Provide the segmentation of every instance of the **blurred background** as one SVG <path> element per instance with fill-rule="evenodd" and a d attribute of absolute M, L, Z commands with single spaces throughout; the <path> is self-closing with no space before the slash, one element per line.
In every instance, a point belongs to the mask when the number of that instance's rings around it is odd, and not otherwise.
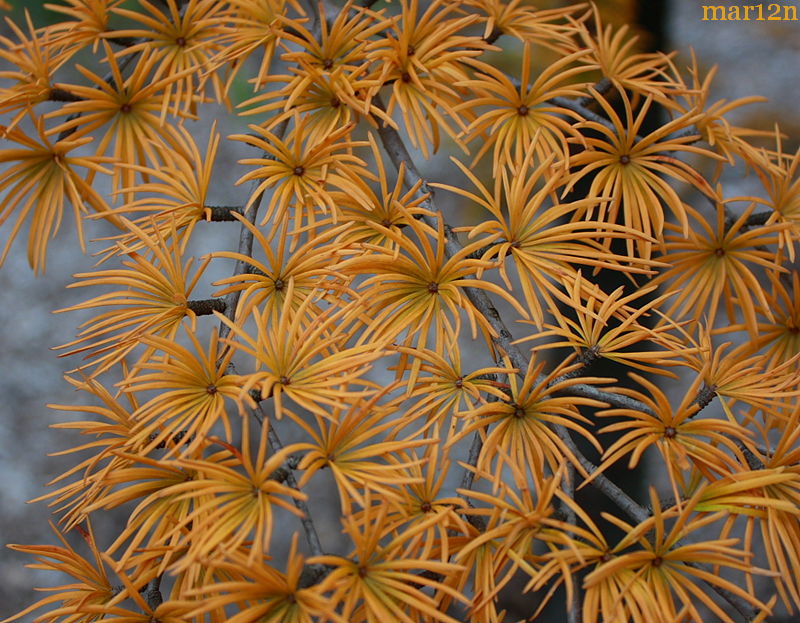
<path fill-rule="evenodd" d="M 46 278 L 35 279 L 25 259 L 23 235 L 0 271 L 0 318 L 0 454 L 0 543 L 53 543 L 55 538 L 47 525 L 50 518 L 46 503 L 25 504 L 46 492 L 44 485 L 73 462 L 70 456 L 47 456 L 79 443 L 75 436 L 48 428 L 52 424 L 69 418 L 69 414 L 48 408 L 46 404 L 77 404 L 80 400 L 61 376 L 75 362 L 58 359 L 52 347 L 73 340 L 77 325 L 88 316 L 75 313 L 53 315 L 51 311 L 84 301 L 87 294 L 79 289 L 66 289 L 73 273 L 89 270 L 93 262 L 80 254 L 73 236 L 66 231 L 50 246 Z M 700 0 L 606 0 L 597 2 L 607 22 L 630 23 L 640 37 L 640 50 L 678 50 L 678 66 L 685 66 L 693 47 L 705 72 L 719 65 L 710 101 L 763 94 L 770 101 L 734 111 L 731 122 L 769 131 L 777 121 L 789 138 L 784 145 L 787 152 L 796 149 L 800 138 L 800 116 L 797 112 L 800 99 L 800 22 L 703 21 Z M 31 558 L 3 548 L 0 552 L 0 621 L 40 597 L 32 588 L 49 584 L 57 579 L 23 567 Z M 39 0 L 9 0 L 14 9 L 8 14 L 19 24 L 23 23 L 22 6 L 28 7 L 36 24 L 45 24 L 50 17 Z M 228 276 L 228 265 L 212 269 L 211 279 Z M 235 201 L 227 187 L 218 199 L 221 204 Z M 537 7 L 565 6 L 571 2 L 535 2 Z M 509 621 L 525 615 L 524 611 L 514 613 L 512 604 Z M 746 194 L 749 181 L 743 178 L 741 194 Z M 197 144 L 204 145 L 207 132 L 201 132 Z M 199 247 L 209 232 L 200 229 Z M 10 30 L 4 22 L 1 34 L 10 37 Z M 5 240 L 7 226 L 0 229 L 0 240 Z M 207 249 L 219 248 L 218 241 L 207 244 Z M 225 162 L 224 141 L 219 162 Z M 197 292 L 198 299 L 210 292 Z"/>

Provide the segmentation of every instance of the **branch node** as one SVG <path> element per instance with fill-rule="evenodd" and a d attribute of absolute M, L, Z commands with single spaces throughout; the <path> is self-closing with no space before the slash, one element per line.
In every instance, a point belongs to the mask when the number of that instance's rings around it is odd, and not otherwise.
<path fill-rule="evenodd" d="M 209 221 L 214 222 L 236 222 L 235 214 L 244 215 L 244 208 L 241 206 L 204 206 L 209 216 Z"/>
<path fill-rule="evenodd" d="M 224 313 L 227 307 L 225 300 L 221 299 L 211 298 L 212 299 L 192 300 L 188 301 L 186 305 L 188 309 L 198 316 L 211 315 L 215 312 Z"/>

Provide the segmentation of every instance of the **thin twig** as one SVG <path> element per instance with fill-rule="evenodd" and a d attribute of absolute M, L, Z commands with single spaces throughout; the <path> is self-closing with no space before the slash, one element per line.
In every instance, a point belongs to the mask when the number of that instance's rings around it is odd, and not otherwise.
<path fill-rule="evenodd" d="M 241 225 L 239 240 L 237 250 L 240 255 L 247 257 L 252 257 L 253 241 L 254 237 L 251 228 Z M 240 296 L 242 290 L 234 290 L 225 297 L 226 308 L 224 314 L 229 320 L 233 321 Z M 244 216 L 250 224 L 255 224 L 259 207 L 264 197 L 266 190 L 262 190 L 252 202 L 250 209 L 245 212 Z M 250 265 L 242 260 L 237 260 L 234 270 L 233 275 L 237 276 L 250 273 Z M 288 127 L 289 119 L 287 118 L 278 125 L 274 134 L 279 140 L 283 137 Z M 226 337 L 231 330 L 226 323 L 220 322 L 219 337 Z M 251 184 L 252 192 L 256 192 L 262 180 L 254 180 Z M 265 154 L 265 158 L 271 157 Z"/>
<path fill-rule="evenodd" d="M 758 227 L 766 224 L 774 213 L 772 210 L 766 210 L 761 212 L 751 213 L 739 229 L 743 231 L 753 227 Z M 726 204 L 725 209 L 724 231 L 727 233 L 736 222 L 737 218 Z"/>
<path fill-rule="evenodd" d="M 127 55 L 119 64 L 118 69 L 121 75 L 126 70 L 128 66 L 140 53 Z M 77 129 L 77 125 L 61 131 L 57 137 L 57 142 L 64 140 L 73 134 Z M 115 85 L 114 74 L 110 72 L 103 77 L 104 82 L 118 89 L 122 89 L 122 85 Z M 77 112 L 67 117 L 65 124 L 82 116 L 83 112 Z M 66 89 L 56 89 L 64 92 L 64 94 L 69 93 Z M 60 100 L 63 101 L 73 101 L 71 100 Z M 51 96 L 53 91 L 51 88 Z"/>
<path fill-rule="evenodd" d="M 476 431 L 473 436 L 473 439 L 468 453 L 468 457 L 466 462 L 468 466 L 474 467 L 477 463 L 479 457 L 483 446 L 483 439 L 480 431 Z M 465 468 L 461 483 L 461 489 L 467 490 L 471 489 L 474 481 L 474 470 Z M 467 498 L 462 495 L 461 497 L 465 499 Z"/>
<path fill-rule="evenodd" d="M 305 500 L 297 498 L 293 498 L 294 504 L 302 514 L 301 521 L 307 540 L 309 546 L 309 550 L 312 556 L 322 556 L 324 552 L 312 518 Z M 268 424 L 268 441 L 273 454 L 281 451 L 284 448 L 273 426 Z M 289 468 L 285 474 L 285 482 L 287 486 L 299 491 L 299 488 L 293 472 L 292 464 L 287 460 L 286 464 Z M 260 415 L 265 418 L 260 404 L 255 407 L 261 412 Z"/>
<path fill-rule="evenodd" d="M 568 605 L 567 612 L 567 619 L 568 623 L 579 623 L 581 619 L 580 615 L 581 609 L 581 587 L 579 582 L 574 582 L 573 601 Z M 573 465 L 568 464 L 566 471 L 562 480 L 562 492 L 569 498 L 574 500 L 575 490 L 575 470 Z M 577 526 L 577 515 L 573 507 L 564 503 L 564 507 L 566 522 L 572 526 Z M 567 531 L 566 537 L 571 540 L 574 536 L 574 531 Z"/>
<path fill-rule="evenodd" d="M 604 475 L 600 474 L 592 479 L 591 484 L 609 498 L 622 510 L 637 523 L 641 523 L 650 518 L 651 514 L 643 507 L 636 502 L 624 491 Z M 575 456 L 583 468 L 591 476 L 599 469 L 582 454 L 566 428 L 562 426 L 554 426 L 554 430 L 570 452 Z"/>
<path fill-rule="evenodd" d="M 460 488 L 459 495 L 465 502 L 468 508 L 473 508 L 471 501 L 465 492 L 473 487 L 475 472 L 470 467 L 475 467 L 480 456 L 483 445 L 483 434 L 485 434 L 485 429 L 475 431 L 469 451 Z M 467 512 L 462 513 L 466 520 L 480 532 L 486 531 L 486 518 Z"/>
<path fill-rule="evenodd" d="M 608 77 L 603 77 L 593 87 L 596 92 L 601 95 L 605 95 L 613 86 L 612 82 Z M 589 95 L 590 96 L 585 96 L 577 100 L 580 105 L 587 107 L 593 104 L 596 100 L 593 96 Z"/>
<path fill-rule="evenodd" d="M 209 216 L 209 220 L 213 222 L 238 222 L 238 219 L 234 216 L 235 214 L 244 215 L 245 213 L 243 206 L 203 206 Z"/>
<path fill-rule="evenodd" d="M 593 111 L 583 104 L 581 99 L 577 99 L 560 96 L 548 100 L 548 102 L 572 111 L 576 113 L 585 119 L 602 125 L 612 131 L 616 134 L 617 130 L 613 123 L 605 117 Z M 664 137 L 662 143 L 689 137 L 696 137 L 698 141 L 702 135 L 694 124 L 678 129 Z M 637 135 L 634 139 L 634 143 L 641 141 L 642 137 Z"/>
<path fill-rule="evenodd" d="M 162 579 L 160 574 L 150 581 L 142 591 L 142 594 L 146 601 L 148 606 L 154 611 L 163 603 L 163 597 L 160 591 L 161 579 Z"/>
<path fill-rule="evenodd" d="M 66 89 L 59 87 L 52 87 L 48 94 L 48 101 L 71 102 L 83 101 L 85 98 L 79 96 Z"/>
<path fill-rule="evenodd" d="M 743 226 L 748 228 L 751 227 L 761 226 L 765 225 L 774 212 L 771 210 L 764 211 L 750 214 Z"/>
<path fill-rule="evenodd" d="M 196 316 L 210 315 L 215 312 L 224 313 L 226 309 L 226 303 L 224 299 L 212 298 L 213 299 L 191 300 L 187 301 L 187 308 L 193 312 Z"/>

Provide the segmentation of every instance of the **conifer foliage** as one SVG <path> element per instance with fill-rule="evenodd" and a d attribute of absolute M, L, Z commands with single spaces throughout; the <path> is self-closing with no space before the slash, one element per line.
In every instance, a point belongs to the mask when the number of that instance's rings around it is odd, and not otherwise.
<path fill-rule="evenodd" d="M 85 301 L 69 308 L 94 314 L 60 352 L 73 367 L 65 376 L 83 398 L 78 406 L 53 406 L 71 419 L 57 428 L 75 430 L 74 463 L 44 494 L 56 513 L 53 544 L 9 545 L 34 557 L 33 567 L 58 571 L 44 597 L 4 621 L 67 622 L 500 622 L 511 585 L 525 588 L 531 621 L 555 595 L 571 622 L 761 620 L 775 610 L 800 610 L 800 275 L 794 260 L 800 233 L 800 154 L 785 153 L 785 137 L 731 125 L 725 115 L 750 101 L 708 102 L 710 79 L 669 55 L 639 53 L 628 31 L 605 25 L 593 5 L 538 10 L 522 0 L 348 0 L 336 7 L 306 0 L 62 0 L 48 6 L 58 20 L 47 26 L 11 22 L 2 44 L 0 222 L 9 222 L 2 260 L 25 230 L 31 269 L 45 273 L 48 242 L 56 235 L 85 249 L 88 220 L 105 220 L 117 233 L 93 244 L 99 263 L 74 276 Z M 240 231 L 238 246 L 221 233 L 218 248 L 192 258 L 191 238 L 201 226 Z M 640 495 L 610 477 L 612 468 L 638 469 L 647 457 L 655 465 Z M 211 261 L 232 267 L 210 300 L 192 298 Z M 724 180 L 735 169 L 747 170 L 764 192 L 733 197 Z M 249 189 L 242 205 L 210 205 L 211 184 Z M 444 178 L 417 169 L 434 154 L 449 155 L 456 165 Z M 309 498 L 323 487 L 335 487 L 335 507 L 322 514 Z M 226 136 L 213 121 L 227 114 L 248 130 Z M 609 499 L 613 511 L 598 514 L 587 502 L 590 489 Z M 238 153 L 238 169 L 216 161 L 223 140 Z M 338 516 L 338 539 L 320 529 L 321 516 Z M 109 509 L 124 510 L 128 521 L 110 526 Z"/>

